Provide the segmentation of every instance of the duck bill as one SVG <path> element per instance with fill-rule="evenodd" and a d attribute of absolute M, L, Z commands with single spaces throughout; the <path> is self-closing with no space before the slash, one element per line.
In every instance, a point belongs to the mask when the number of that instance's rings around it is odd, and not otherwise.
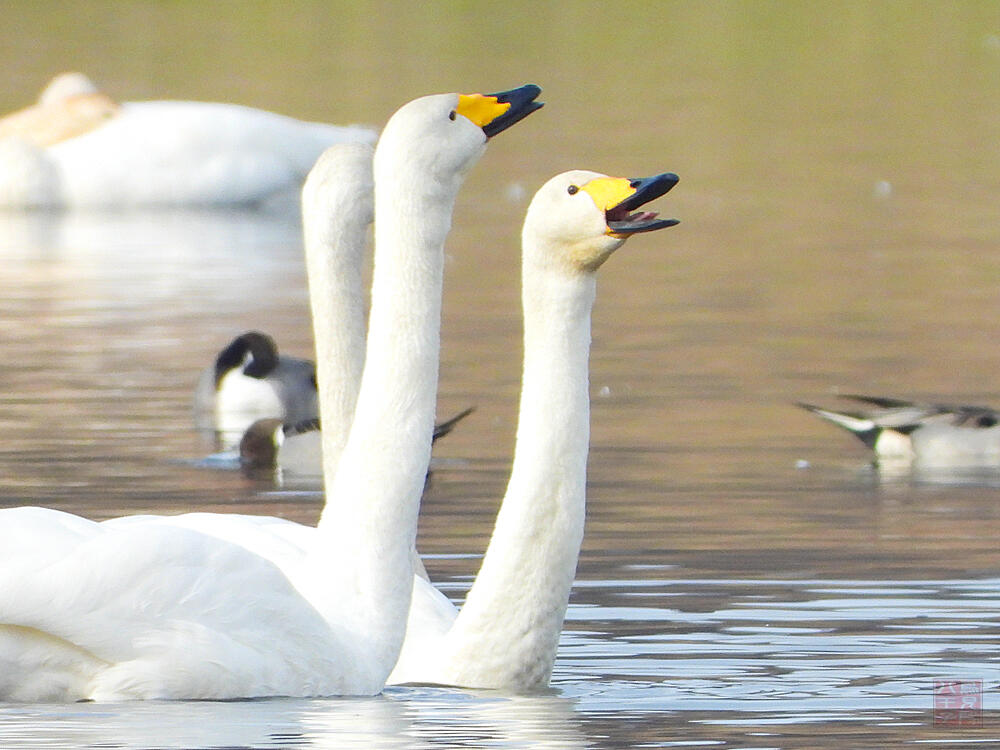
<path fill-rule="evenodd" d="M 542 91 L 538 86 L 530 84 L 508 91 L 486 95 L 477 94 L 460 96 L 458 111 L 480 126 L 487 137 L 490 138 L 512 126 L 543 106 L 542 102 L 535 101 Z"/>
<path fill-rule="evenodd" d="M 679 177 L 672 173 L 664 173 L 652 177 L 629 180 L 629 194 L 616 204 L 606 210 L 608 234 L 617 237 L 625 237 L 633 234 L 653 231 L 679 224 L 677 219 L 660 219 L 655 212 L 634 212 L 642 206 L 667 193 L 679 182 Z"/>

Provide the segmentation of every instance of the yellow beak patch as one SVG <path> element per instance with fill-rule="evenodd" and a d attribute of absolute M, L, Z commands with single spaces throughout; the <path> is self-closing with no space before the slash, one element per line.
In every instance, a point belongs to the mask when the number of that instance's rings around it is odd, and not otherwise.
<path fill-rule="evenodd" d="M 636 192 L 636 189 L 631 186 L 629 178 L 620 178 L 605 177 L 592 179 L 580 188 L 585 191 L 591 196 L 598 209 L 606 211 L 614 208 Z"/>
<path fill-rule="evenodd" d="M 484 127 L 508 111 L 512 105 L 508 102 L 499 102 L 496 97 L 474 94 L 468 95 L 459 95 L 459 101 L 456 111 L 467 118 L 480 127 Z"/>

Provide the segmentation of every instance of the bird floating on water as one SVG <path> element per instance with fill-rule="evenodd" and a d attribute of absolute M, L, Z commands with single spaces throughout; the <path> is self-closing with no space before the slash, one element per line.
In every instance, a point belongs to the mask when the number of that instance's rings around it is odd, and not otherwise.
<path fill-rule="evenodd" d="M 46 208 L 257 205 L 296 197 L 310 168 L 324 149 L 339 142 L 375 142 L 377 131 L 366 126 L 340 126 L 299 120 L 267 111 L 229 103 L 166 100 L 160 101 L 117 102 L 80 73 L 65 73 L 53 79 L 35 105 L 0 118 L 0 208 Z"/>
<path fill-rule="evenodd" d="M 1000 466 L 1000 413 L 990 407 L 918 402 L 890 398 L 848 394 L 841 397 L 861 404 L 857 409 L 835 410 L 804 403 L 797 405 L 853 434 L 872 450 L 878 461 L 911 462 L 926 466 L 949 467 L 972 466 Z"/>
<path fill-rule="evenodd" d="M 98 523 L 60 511 L 32 507 L 0 510 L 0 700 L 51 701 L 153 699 L 227 699 L 274 696 L 371 695 L 380 691 L 395 663 L 404 637 L 415 571 L 413 556 L 418 509 L 429 459 L 436 400 L 444 246 L 457 193 L 467 172 L 485 151 L 487 140 L 540 107 L 537 86 L 487 96 L 449 94 L 419 98 L 396 111 L 383 132 L 375 156 L 377 226 L 368 350 L 351 433 L 336 475 L 326 475 L 326 505 L 316 528 L 262 516 L 208 513 L 173 516 L 130 516 Z"/>

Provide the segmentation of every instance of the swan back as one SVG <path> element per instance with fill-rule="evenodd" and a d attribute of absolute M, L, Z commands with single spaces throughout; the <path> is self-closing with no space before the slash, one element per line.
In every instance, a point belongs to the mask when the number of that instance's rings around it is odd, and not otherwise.
<path fill-rule="evenodd" d="M 0 118 L 0 143 L 12 136 L 39 148 L 35 170 L 22 154 L 0 149 L 0 206 L 97 206 L 274 204 L 295 198 L 305 176 L 325 148 L 340 142 L 374 142 L 376 135 L 370 128 L 351 126 L 345 127 L 302 121 L 258 109 L 225 103 L 178 101 L 116 102 L 79 73 L 59 75 L 50 83 L 36 104 Z"/>
<path fill-rule="evenodd" d="M 355 141 L 371 142 L 375 135 L 367 128 L 337 126 L 301 121 L 270 112 L 228 103 L 181 101 L 146 101 L 122 103 L 120 112 L 98 128 L 50 147 L 49 152 L 59 168 L 63 183 L 63 200 L 70 205 L 227 205 L 256 203 L 284 192 L 300 190 L 300 184 L 322 150 L 338 142 Z"/>

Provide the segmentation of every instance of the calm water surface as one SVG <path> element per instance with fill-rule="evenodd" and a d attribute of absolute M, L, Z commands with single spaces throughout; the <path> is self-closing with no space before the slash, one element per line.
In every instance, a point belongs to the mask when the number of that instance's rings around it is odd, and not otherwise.
<path fill-rule="evenodd" d="M 436 449 L 437 468 L 423 507 L 419 543 L 432 578 L 459 602 L 476 571 L 509 469 L 519 386 L 518 233 L 527 199 L 549 175 L 575 166 L 634 176 L 676 170 L 683 181 L 660 205 L 682 225 L 629 243 L 601 272 L 592 361 L 593 424 L 587 535 L 550 692 L 529 697 L 429 688 L 392 688 L 376 699 L 50 706 L 0 705 L 0 748 L 441 747 L 982 747 L 997 744 L 1000 628 L 1000 472 L 887 474 L 871 468 L 859 443 L 791 406 L 795 400 L 833 401 L 837 390 L 1000 404 L 1000 292 L 1000 10 L 993 3 L 683 4 L 620 3 L 384 4 L 257 3 L 209 13 L 201 3 L 7 3 L 0 35 L 0 104 L 5 111 L 26 104 L 56 70 L 82 68 L 123 100 L 160 97 L 237 101 L 315 120 L 380 123 L 401 103 L 422 93 L 541 84 L 547 109 L 493 143 L 460 197 L 450 241 L 444 310 L 440 416 L 474 405 L 478 410 Z M 298 220 L 293 212 L 190 212 L 0 215 L 0 505 L 43 504 L 99 519 L 132 512 L 228 511 L 273 514 L 312 524 L 321 499 L 314 485 L 275 482 L 195 465 L 212 447 L 193 430 L 190 397 L 199 372 L 232 336 L 251 327 L 269 331 L 287 353 L 309 355 L 311 340 Z M 982 728 L 935 724 L 932 711 L 934 679 L 983 680 Z"/>

